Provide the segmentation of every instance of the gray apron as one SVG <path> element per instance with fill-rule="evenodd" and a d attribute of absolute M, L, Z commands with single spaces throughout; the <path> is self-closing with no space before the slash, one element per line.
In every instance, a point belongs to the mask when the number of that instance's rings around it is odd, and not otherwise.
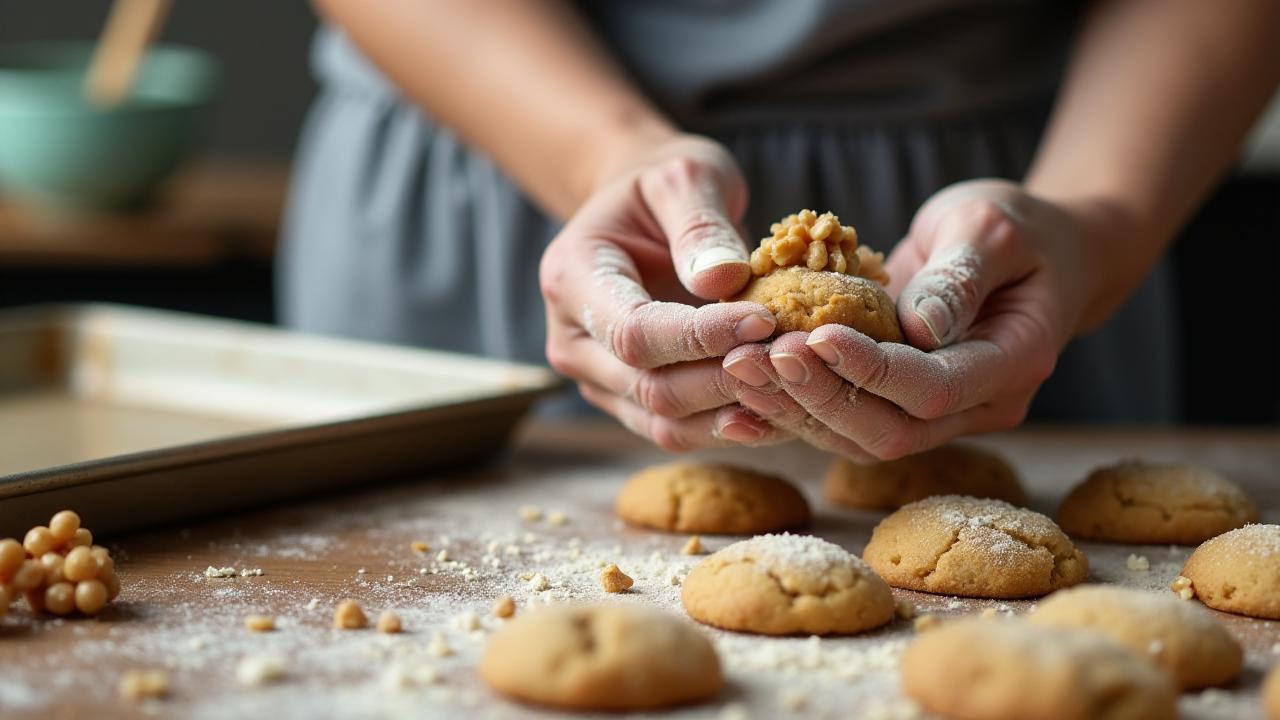
<path fill-rule="evenodd" d="M 640 86 L 684 128 L 716 137 L 736 154 L 752 192 L 746 225 L 759 235 L 775 219 L 803 207 L 833 211 L 855 225 L 867 243 L 886 251 L 904 234 L 914 212 L 931 194 L 954 181 L 987 176 L 1021 178 L 1030 163 L 1067 53 L 1076 7 L 1058 2 L 963 0 L 616 0 L 583 4 L 583 12 Z M 314 42 L 312 62 L 322 87 L 300 139 L 279 264 L 279 304 L 284 323 L 303 330 L 544 363 L 545 321 L 537 280 L 538 259 L 558 229 L 489 160 L 410 103 L 336 30 L 322 29 Z M 1170 274 L 1163 264 L 1104 328 L 1071 344 L 1032 408 L 1037 419 L 1143 422 L 1176 420 L 1180 409 Z"/>

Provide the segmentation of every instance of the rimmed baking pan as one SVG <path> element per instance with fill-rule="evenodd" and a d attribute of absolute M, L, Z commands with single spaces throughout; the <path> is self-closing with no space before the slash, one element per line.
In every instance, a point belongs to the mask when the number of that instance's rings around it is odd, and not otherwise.
<path fill-rule="evenodd" d="M 0 537 L 20 533 L 64 507 L 76 508 L 95 531 L 108 533 L 467 463 L 496 453 L 535 399 L 561 386 L 555 375 L 545 368 L 453 354 L 297 334 L 262 325 L 113 305 L 37 306 L 0 311 Z"/>

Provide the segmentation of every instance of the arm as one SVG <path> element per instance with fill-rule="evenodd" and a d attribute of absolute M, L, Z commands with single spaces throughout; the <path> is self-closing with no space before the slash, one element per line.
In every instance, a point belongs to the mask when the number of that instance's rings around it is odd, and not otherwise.
<path fill-rule="evenodd" d="M 1023 184 L 992 180 L 968 181 L 943 190 L 924 204 L 888 264 L 897 292 L 899 317 L 910 345 L 875 342 L 847 328 L 826 325 L 807 336 L 789 333 L 767 348 L 757 345 L 735 349 L 725 360 L 726 370 L 745 382 L 754 378 L 768 397 L 744 396 L 743 404 L 815 444 L 863 461 L 896 457 L 935 446 L 957 436 L 1008 428 L 1020 424 L 1036 391 L 1052 371 L 1058 353 L 1072 337 L 1102 322 L 1142 280 L 1173 234 L 1235 157 L 1240 141 L 1280 81 L 1280 4 L 1270 0 L 1207 3 L 1196 0 L 1107 0 L 1094 5 L 1078 39 L 1065 84 L 1033 168 Z M 837 437 L 813 438 L 814 419 Z"/>

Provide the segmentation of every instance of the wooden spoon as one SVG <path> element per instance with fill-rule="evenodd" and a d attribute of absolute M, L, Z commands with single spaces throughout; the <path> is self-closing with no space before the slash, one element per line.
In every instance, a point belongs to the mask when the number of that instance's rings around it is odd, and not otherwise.
<path fill-rule="evenodd" d="M 85 99 L 96 108 L 107 110 L 116 107 L 129 95 L 147 46 L 158 34 L 170 7 L 170 0 L 115 0 L 88 67 L 83 86 Z"/>

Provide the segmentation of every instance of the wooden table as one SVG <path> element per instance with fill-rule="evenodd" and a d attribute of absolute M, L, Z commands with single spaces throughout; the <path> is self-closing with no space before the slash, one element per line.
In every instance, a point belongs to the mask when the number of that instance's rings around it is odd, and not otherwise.
<path fill-rule="evenodd" d="M 115 540 L 112 544 L 125 589 L 116 603 L 97 619 L 34 618 L 16 606 L 0 627 L 0 717 L 111 717 L 145 712 L 161 717 L 459 717 L 516 718 L 557 716 L 494 698 L 477 680 L 473 669 L 495 622 L 488 614 L 494 598 L 511 594 L 523 607 L 549 599 L 602 598 L 596 579 L 600 562 L 615 562 L 636 579 L 635 589 L 615 601 L 653 603 L 678 613 L 679 579 L 696 560 L 677 553 L 686 539 L 623 527 L 611 514 L 612 497 L 629 471 L 664 457 L 615 427 L 603 424 L 527 426 L 512 452 L 483 468 Z M 916 717 L 918 711 L 899 696 L 895 662 L 912 633 L 909 622 L 897 621 L 886 629 L 850 639 L 762 638 L 710 630 L 731 682 L 715 704 L 672 713 L 670 717 Z M 1037 429 L 982 439 L 1007 454 L 1022 471 L 1038 510 L 1051 511 L 1069 486 L 1094 465 L 1132 456 L 1193 461 L 1222 470 L 1243 483 L 1264 508 L 1264 521 L 1280 520 L 1280 432 L 1067 430 Z M 1247 648 L 1247 671 L 1235 687 L 1183 696 L 1181 711 L 1186 718 L 1257 717 L 1256 691 L 1263 672 L 1280 661 L 1280 623 L 1218 615 Z M 818 484 L 826 459 L 797 445 L 768 450 L 707 453 L 784 472 L 802 483 L 816 510 L 813 532 L 859 552 L 880 515 L 836 509 L 821 498 Z M 1190 548 L 1080 544 L 1091 559 L 1093 580 L 1161 590 L 1177 574 Z M 387 607 L 398 611 L 408 632 L 398 636 L 330 629 L 333 606 L 344 597 L 358 598 L 371 618 Z M 173 681 L 169 698 L 136 705 L 116 698 L 117 678 L 130 668 L 167 668 Z M 899 592 L 925 611 L 948 617 L 988 608 L 1025 613 L 1034 601 L 998 602 Z M 241 687 L 233 675 L 243 657 L 277 655 L 288 668 L 282 681 L 259 687 Z M 242 619 L 253 612 L 277 615 L 280 629 L 263 635 L 245 630 Z M 517 510 L 526 504 L 565 514 L 564 525 L 521 520 Z M 208 579 L 202 573 L 208 566 L 262 569 L 262 576 Z M 522 577 L 542 573 L 552 589 L 536 593 Z M 1130 553 L 1148 558 L 1147 572 L 1127 569 Z M 432 545 L 424 555 L 409 549 L 415 539 Z M 432 682 L 416 683 L 424 667 L 438 675 Z M 731 538 L 703 538 L 713 550 Z"/>

